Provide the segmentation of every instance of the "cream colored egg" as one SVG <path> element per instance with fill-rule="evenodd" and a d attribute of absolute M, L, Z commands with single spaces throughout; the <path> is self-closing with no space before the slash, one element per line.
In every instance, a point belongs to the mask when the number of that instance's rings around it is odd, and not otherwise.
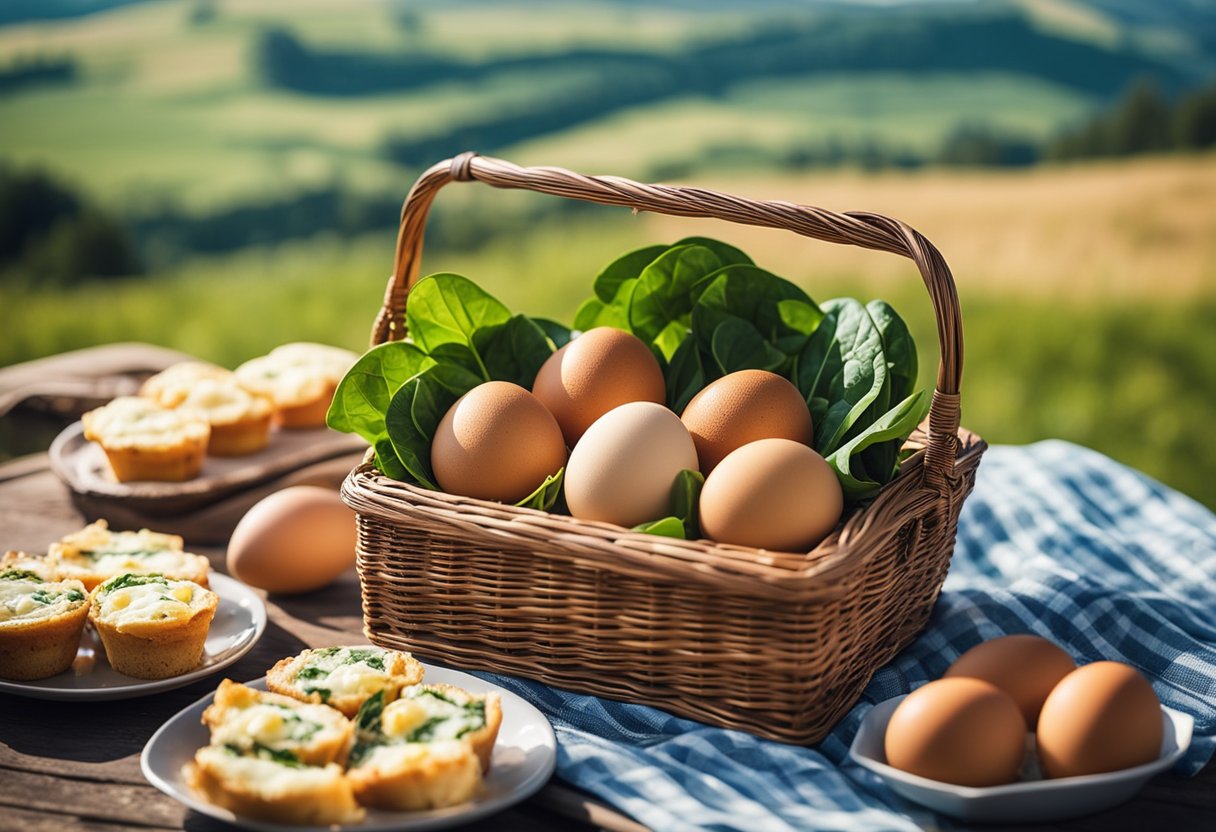
<path fill-rule="evenodd" d="M 682 469 L 697 469 L 697 453 L 691 437 L 678 417 L 664 406 L 650 402 L 631 402 L 608 411 L 587 429 L 570 455 L 564 485 L 567 504 L 572 515 L 580 519 L 600 521 L 631 527 L 663 517 L 668 513 L 673 482 Z"/>
<path fill-rule="evenodd" d="M 311 591 L 329 584 L 354 563 L 356 542 L 355 513 L 342 502 L 337 492 L 314 486 L 292 486 L 271 494 L 251 507 L 237 525 L 230 539 L 227 554 L 228 571 L 241 581 L 272 593 L 290 594 Z"/>
<path fill-rule="evenodd" d="M 841 486 L 832 469 L 822 457 L 802 443 L 782 438 L 768 438 L 749 443 L 729 453 L 707 477 L 701 493 L 699 513 L 702 532 L 711 539 L 721 542 L 778 551 L 807 551 L 825 537 L 839 522 L 843 506 Z"/>

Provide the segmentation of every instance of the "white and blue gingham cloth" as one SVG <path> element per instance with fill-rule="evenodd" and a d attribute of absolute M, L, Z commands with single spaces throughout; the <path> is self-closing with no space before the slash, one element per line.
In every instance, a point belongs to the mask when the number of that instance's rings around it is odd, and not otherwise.
<path fill-rule="evenodd" d="M 1196 718 L 1194 740 L 1174 772 L 1185 776 L 1198 772 L 1216 752 L 1216 516 L 1199 504 L 1095 452 L 1063 442 L 1051 441 L 1024 447 L 993 447 L 982 458 L 975 490 L 964 505 L 948 580 L 926 630 L 903 652 L 876 673 L 859 702 L 818 747 L 800 748 L 677 718 L 656 709 L 563 692 L 536 683 L 479 673 L 534 702 L 551 719 L 559 742 L 557 774 L 653 828 L 664 830 L 913 830 L 942 823 L 928 811 L 895 796 L 876 777 L 847 760 L 847 751 L 865 713 L 875 704 L 939 677 L 965 649 L 1006 633 L 1036 633 L 1062 645 L 1080 664 L 1103 659 L 1130 662 L 1149 678 L 1162 703 Z"/>

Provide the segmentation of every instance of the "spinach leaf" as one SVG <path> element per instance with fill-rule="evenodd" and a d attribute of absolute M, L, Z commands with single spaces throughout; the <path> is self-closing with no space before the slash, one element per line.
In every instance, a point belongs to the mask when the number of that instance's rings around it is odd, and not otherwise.
<path fill-rule="evenodd" d="M 432 355 L 441 344 L 455 343 L 474 349 L 473 337 L 476 330 L 507 322 L 512 316 L 505 306 L 468 279 L 456 274 L 438 273 L 420 280 L 410 292 L 406 310 L 406 325 L 412 339 L 425 352 Z M 490 378 L 483 366 L 483 378 Z"/>
<path fill-rule="evenodd" d="M 391 399 L 385 415 L 386 431 L 392 449 L 414 482 L 432 490 L 438 490 L 430 464 L 431 440 L 444 414 L 462 395 L 481 383 L 481 379 L 461 367 L 438 363 L 406 382 Z"/>
<path fill-rule="evenodd" d="M 669 516 L 661 519 L 633 527 L 634 531 L 652 535 L 681 539 L 687 539 L 685 527 L 682 521 L 676 517 Z"/>
<path fill-rule="evenodd" d="M 0 580 L 9 581 L 22 581 L 40 583 L 45 582 L 35 573 L 29 570 L 10 569 L 0 572 Z"/>
<path fill-rule="evenodd" d="M 835 471 L 842 487 L 846 504 L 871 498 L 876 495 L 881 486 L 890 480 L 895 473 L 893 468 L 883 476 L 876 476 L 857 470 L 860 466 L 854 464 L 862 453 L 880 443 L 894 443 L 900 445 L 922 420 L 928 412 L 931 401 L 927 391 L 922 390 L 906 398 L 826 458 Z"/>
<path fill-rule="evenodd" d="M 687 336 L 672 356 L 665 370 L 665 377 L 667 393 L 667 404 L 675 413 L 680 414 L 695 395 L 712 379 L 708 377 L 696 339 Z"/>
<path fill-rule="evenodd" d="M 831 326 L 832 341 L 825 345 L 814 337 L 808 340 L 800 356 L 800 362 L 813 345 L 826 347 L 823 364 L 812 375 L 810 366 L 805 371 L 815 379 L 812 390 L 801 389 L 809 403 L 814 397 L 827 400 L 827 409 L 815 423 L 815 450 L 826 457 L 838 448 L 846 435 L 883 391 L 886 383 L 887 367 L 880 334 L 862 303 L 850 298 L 842 298 L 825 302 L 822 308 L 827 313 L 814 335 L 828 334 L 824 327 Z"/>
<path fill-rule="evenodd" d="M 375 670 L 386 671 L 385 656 L 380 650 L 365 648 L 355 648 L 348 650 L 343 663 L 348 664 L 362 663 Z"/>
<path fill-rule="evenodd" d="M 375 458 L 375 466 L 383 475 L 399 481 L 410 481 L 409 471 L 398 456 L 386 431 L 377 437 L 373 443 Z"/>
<path fill-rule="evenodd" d="M 796 354 L 811 333 L 818 327 L 821 316 L 813 301 L 799 287 L 760 268 L 748 265 L 725 266 L 714 274 L 698 298 L 691 315 L 692 329 L 704 353 L 711 353 L 713 333 L 727 318 L 737 318 L 749 323 L 764 340 L 788 355 Z"/>
<path fill-rule="evenodd" d="M 376 346 L 363 355 L 346 374 L 337 387 L 327 415 L 327 424 L 335 430 L 357 434 L 372 444 L 384 433 L 384 413 L 392 396 L 403 383 L 436 362 L 410 341 L 395 341 Z"/>
<path fill-rule="evenodd" d="M 905 322 L 887 302 L 880 300 L 872 300 L 866 307 L 881 337 L 888 368 L 888 374 L 891 384 L 891 400 L 902 401 L 914 392 L 918 376 L 918 358 L 915 344 Z"/>
<path fill-rule="evenodd" d="M 645 343 L 652 344 L 662 331 L 674 321 L 686 325 L 697 297 L 708 283 L 708 278 L 722 267 L 722 261 L 709 249 L 699 245 L 685 245 L 670 248 L 648 265 L 639 276 L 628 305 L 628 318 L 630 330 Z M 667 361 L 672 357 L 669 352 L 661 356 Z"/>
<path fill-rule="evenodd" d="M 483 358 L 484 366 L 488 373 L 488 380 L 508 381 L 530 390 L 540 368 L 554 350 L 546 333 L 536 322 L 524 315 L 515 315 L 504 323 L 482 328 L 476 331 L 472 338 L 475 351 Z"/>
<path fill-rule="evenodd" d="M 677 476 L 673 484 L 669 506 L 670 515 L 654 521 L 635 526 L 634 530 L 644 533 L 681 539 L 695 539 L 700 537 L 698 513 L 700 491 L 704 483 L 704 477 L 699 471 L 684 469 Z"/>
<path fill-rule="evenodd" d="M 554 350 L 559 349 L 570 341 L 572 337 L 572 329 L 558 322 L 547 318 L 532 318 L 533 322 L 540 328 L 552 343 Z"/>
<path fill-rule="evenodd" d="M 606 266 L 597 276 L 594 281 L 595 296 L 605 305 L 613 304 L 620 296 L 622 286 L 632 280 L 636 280 L 647 266 L 668 250 L 669 246 L 658 244 L 641 248 L 624 254 Z"/>
<path fill-rule="evenodd" d="M 366 700 L 359 709 L 355 717 L 356 728 L 362 732 L 379 733 L 382 715 L 385 705 L 385 692 L 380 690 Z"/>
<path fill-rule="evenodd" d="M 746 369 L 759 369 L 780 372 L 787 361 L 787 356 L 764 339 L 751 323 L 738 318 L 725 316 L 712 334 L 710 351 L 717 366 L 723 375 Z"/>
<path fill-rule="evenodd" d="M 168 586 L 168 581 L 164 576 L 156 574 L 142 575 L 126 573 L 108 580 L 102 585 L 101 594 L 106 594 L 119 589 L 150 584 L 156 584 Z"/>
<path fill-rule="evenodd" d="M 706 477 L 698 471 L 684 468 L 678 475 L 673 486 L 671 501 L 671 510 L 673 515 L 682 521 L 688 540 L 700 537 L 698 510 L 700 493 Z"/>
<path fill-rule="evenodd" d="M 563 467 L 556 473 L 547 477 L 543 483 L 531 494 L 513 505 L 520 507 L 531 508 L 546 511 L 553 509 L 561 492 L 565 468 Z"/>
<path fill-rule="evenodd" d="M 690 236 L 677 241 L 673 246 L 694 245 L 702 246 L 709 249 L 716 255 L 723 265 L 732 265 L 737 264 L 754 265 L 752 259 L 744 252 L 733 246 L 712 238 L 697 236 Z"/>

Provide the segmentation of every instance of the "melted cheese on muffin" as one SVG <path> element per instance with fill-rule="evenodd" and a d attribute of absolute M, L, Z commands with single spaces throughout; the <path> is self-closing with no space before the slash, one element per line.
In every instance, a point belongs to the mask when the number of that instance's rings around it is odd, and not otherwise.
<path fill-rule="evenodd" d="M 211 379 L 205 379 L 196 383 L 181 401 L 180 406 L 202 413 L 212 425 L 227 425 L 248 420 L 263 418 L 269 416 L 274 407 L 271 401 L 265 397 L 253 395 L 233 382 L 224 382 Z"/>
<path fill-rule="evenodd" d="M 262 748 L 291 751 L 302 761 L 313 765 L 331 762 L 345 755 L 353 726 L 341 713 L 327 706 L 303 703 L 293 698 L 248 687 L 225 679 L 217 691 L 213 703 L 204 711 L 203 720 L 211 729 L 211 744 L 232 746 L 246 753 Z"/>
<path fill-rule="evenodd" d="M 126 627 L 137 622 L 171 622 L 188 620 L 199 610 L 208 606 L 211 592 L 189 581 L 172 581 L 158 575 L 136 575 L 128 573 L 106 580 L 94 591 L 94 603 L 97 607 L 97 618 L 121 632 Z"/>
<path fill-rule="evenodd" d="M 113 532 L 107 529 L 106 520 L 100 520 L 81 531 L 65 537 L 51 545 L 51 560 L 61 576 L 80 578 L 90 588 L 105 580 L 125 573 L 138 574 L 158 574 L 174 580 L 190 580 L 206 585 L 210 564 L 206 557 L 182 551 L 182 537 L 157 533 L 149 530 Z"/>
<path fill-rule="evenodd" d="M 459 739 L 486 726 L 485 702 L 452 689 L 442 690 L 426 685 L 415 685 L 402 691 L 399 699 L 385 706 L 381 721 L 382 730 L 387 738 L 409 742 L 431 742 Z"/>
<path fill-rule="evenodd" d="M 87 597 L 83 584 L 75 580 L 68 580 L 57 582 L 46 582 L 31 573 L 17 573 L 6 579 L 0 579 L 0 626 L 22 624 L 32 621 L 62 615 L 85 604 Z"/>
<path fill-rule="evenodd" d="M 342 768 L 333 763 L 320 767 L 306 766 L 297 762 L 288 754 L 273 755 L 264 753 L 259 756 L 245 756 L 234 748 L 213 745 L 201 748 L 196 754 L 196 762 L 210 768 L 225 779 L 267 799 L 273 799 L 296 793 L 310 794 L 328 789 L 341 781 L 343 776 Z"/>
<path fill-rule="evenodd" d="M 294 674 L 297 688 L 306 693 L 328 691 L 328 699 L 342 696 L 372 694 L 390 686 L 392 677 L 386 664 L 391 652 L 376 647 L 356 648 L 316 648 L 301 655 L 299 667 Z"/>
<path fill-rule="evenodd" d="M 54 564 L 45 557 L 32 555 L 24 552 L 8 551 L 0 559 L 0 580 L 17 579 L 22 575 L 31 575 L 43 581 L 53 581 L 58 577 Z"/>
<path fill-rule="evenodd" d="M 215 365 L 202 362 L 182 362 L 171 366 L 148 379 L 140 389 L 140 395 L 154 401 L 163 407 L 172 408 L 176 407 L 188 397 L 195 385 L 204 380 L 235 383 L 235 375 L 230 371 Z"/>
<path fill-rule="evenodd" d="M 313 343 L 294 343 L 280 346 L 266 355 L 246 362 L 236 369 L 236 374 L 242 385 L 252 392 L 270 397 L 280 406 L 291 406 L 314 400 L 326 395 L 341 379 L 358 358 L 354 353 L 338 348 Z"/>
<path fill-rule="evenodd" d="M 150 552 L 166 550 L 183 550 L 183 540 L 180 536 L 153 532 L 148 529 L 142 529 L 138 531 L 111 531 L 106 520 L 101 519 L 85 527 L 81 530 L 61 538 L 53 547 L 63 554 L 72 554 Z"/>
<path fill-rule="evenodd" d="M 131 396 L 115 398 L 109 404 L 83 414 L 84 434 L 87 439 L 98 441 L 107 448 L 159 448 L 178 445 L 190 441 L 204 441 L 210 436 L 210 425 L 201 414 L 182 409 L 168 410 L 147 399 Z"/>

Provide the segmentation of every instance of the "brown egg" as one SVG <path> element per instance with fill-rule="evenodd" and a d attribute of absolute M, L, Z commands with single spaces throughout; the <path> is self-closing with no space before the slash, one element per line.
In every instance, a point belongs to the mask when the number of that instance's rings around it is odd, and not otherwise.
<path fill-rule="evenodd" d="M 1076 668 L 1075 662 L 1060 647 L 1045 639 L 1032 635 L 1011 635 L 990 640 L 968 650 L 951 665 L 943 677 L 968 677 L 987 681 L 1009 694 L 1019 706 L 1030 730 L 1034 730 L 1044 701 L 1057 683 Z"/>
<path fill-rule="evenodd" d="M 1014 782 L 1025 754 L 1026 725 L 1018 707 L 1008 695 L 987 682 L 966 678 L 950 678 L 931 682 L 908 695 L 896 708 L 887 726 L 884 743 L 887 762 L 895 768 L 940 782 L 973 787 L 993 786 Z"/>
<path fill-rule="evenodd" d="M 694 445 L 683 424 L 673 412 L 662 405 L 651 402 L 631 402 L 613 409 L 596 421 L 584 434 L 571 454 L 564 482 L 564 492 L 571 514 L 580 519 L 606 522 L 631 527 L 661 518 L 668 513 L 673 482 L 681 470 L 696 468 L 697 459 Z"/>
<path fill-rule="evenodd" d="M 342 502 L 337 492 L 314 486 L 292 486 L 273 493 L 253 505 L 237 524 L 230 539 L 227 552 L 228 571 L 241 581 L 269 592 L 287 594 L 311 591 L 327 585 L 355 562 L 356 524 L 355 513 Z"/>
<path fill-rule="evenodd" d="M 557 419 L 568 447 L 573 448 L 590 425 L 610 410 L 625 403 L 643 401 L 663 404 L 666 394 L 664 377 L 657 360 L 645 343 L 632 334 L 610 327 L 599 327 L 587 331 L 553 353 L 540 368 L 531 391 Z"/>
<path fill-rule="evenodd" d="M 843 497 L 839 481 L 825 460 L 804 444 L 785 438 L 770 438 L 749 443 L 729 453 L 707 477 L 700 496 L 699 516 L 702 533 L 715 541 L 778 551 L 807 552 L 832 531 L 839 521 L 843 506 Z"/>
<path fill-rule="evenodd" d="M 1040 762 L 1045 775 L 1052 778 L 1076 776 L 1121 770 L 1153 761 L 1158 757 L 1163 735 L 1162 714 L 1159 701 L 1149 682 L 1133 667 L 1119 662 L 1100 661 L 1076 669 L 1062 680 L 1048 696 L 1040 714 L 1036 737 Z"/>
<path fill-rule="evenodd" d="M 762 370 L 741 370 L 727 375 L 713 382 L 698 393 L 688 404 L 681 417 L 695 443 L 702 473 L 708 475 L 727 454 L 747 443 L 766 438 L 784 438 L 810 446 L 814 437 L 811 415 L 802 394 L 784 377 Z"/>
<path fill-rule="evenodd" d="M 431 452 L 432 468 L 440 488 L 448 493 L 477 498 L 513 503 L 525 498 L 566 463 L 566 450 L 558 424 L 537 398 L 519 385 L 502 381 L 490 381 L 475 387 L 455 402 L 443 417 L 434 435 Z"/>

